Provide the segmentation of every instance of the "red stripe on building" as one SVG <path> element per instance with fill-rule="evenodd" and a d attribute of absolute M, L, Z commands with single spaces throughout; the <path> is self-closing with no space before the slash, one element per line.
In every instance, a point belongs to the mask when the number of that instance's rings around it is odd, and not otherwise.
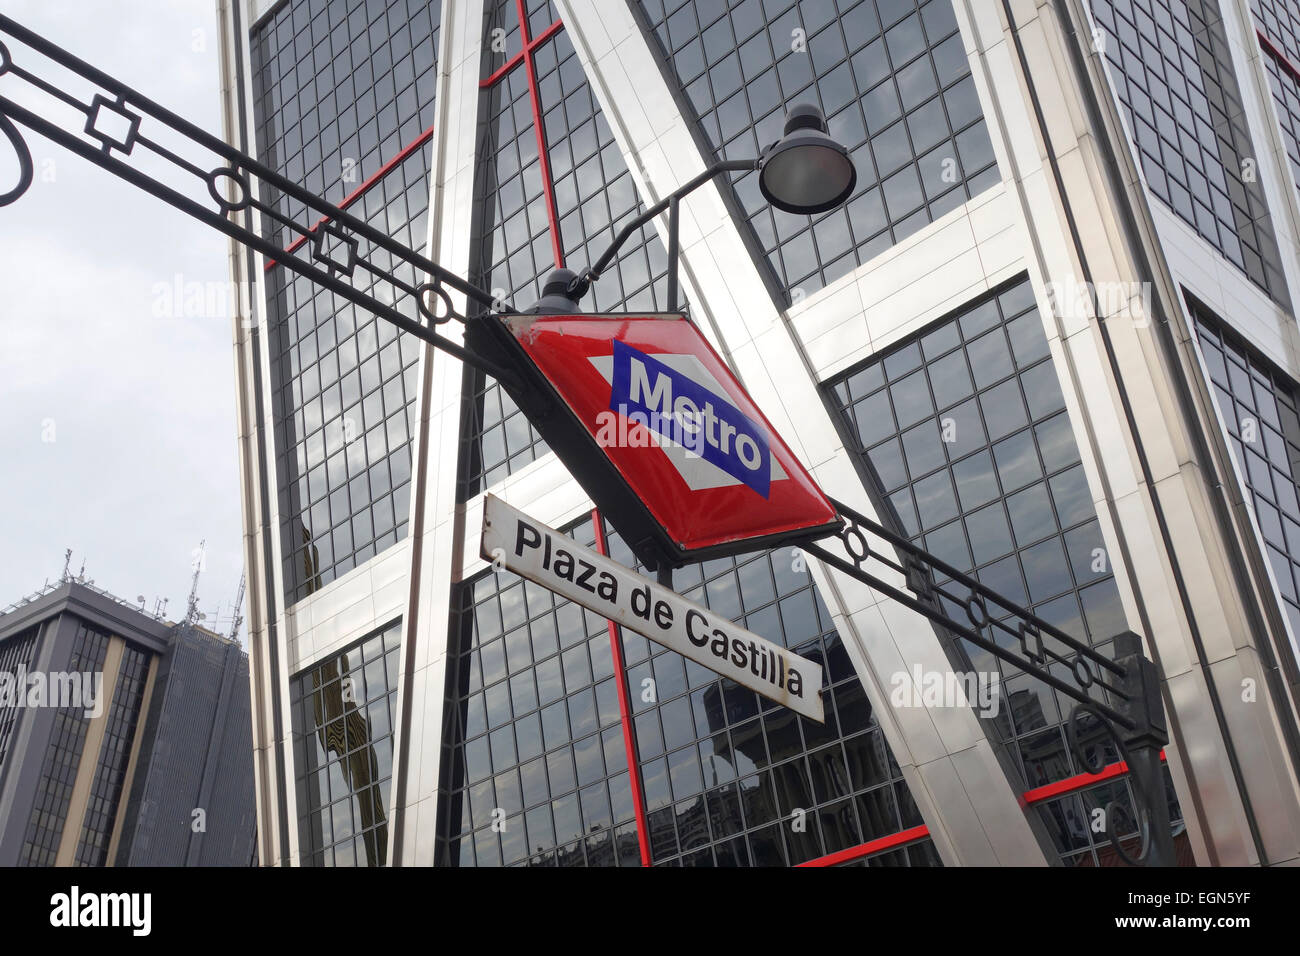
<path fill-rule="evenodd" d="M 1125 775 L 1130 771 L 1125 761 L 1120 761 L 1107 766 L 1097 774 L 1084 773 L 1026 791 L 1022 796 L 1026 805 L 1031 805 L 1081 790 L 1093 785 Z M 1160 755 L 1162 762 L 1166 759 L 1163 749 Z"/>
<path fill-rule="evenodd" d="M 364 181 L 337 204 L 340 209 L 346 209 L 353 204 L 372 187 L 432 137 L 435 128 L 431 125 L 390 159 L 378 170 Z M 292 253 L 308 241 L 309 235 L 301 236 L 285 248 L 286 253 Z M 310 234 L 314 234 L 319 227 L 330 221 L 330 217 L 323 217 L 310 229 Z M 278 265 L 275 260 L 268 260 L 263 267 L 265 272 Z"/>
<path fill-rule="evenodd" d="M 1300 83 L 1300 68 L 1291 62 L 1287 54 L 1261 29 L 1257 29 L 1257 36 L 1261 45 L 1297 83 Z"/>
<path fill-rule="evenodd" d="M 827 867 L 837 865 L 917 841 L 930 835 L 929 827 L 922 825 L 799 864 L 800 867 Z M 1106 767 L 1098 774 L 1081 774 L 1024 792 L 1023 799 L 1026 805 L 1031 805 L 1081 790 L 1093 785 L 1123 776 L 1129 772 L 1126 762 L 1120 761 Z M 1163 750 L 1160 759 L 1166 759 Z"/>
<path fill-rule="evenodd" d="M 607 621 L 614 671 L 618 678 L 616 684 L 622 729 L 629 772 L 629 780 L 634 804 L 641 863 L 643 867 L 651 867 L 647 817 L 641 785 L 640 771 L 631 719 L 631 715 L 621 643 L 616 625 L 611 621 Z M 602 519 L 598 510 L 592 509 L 592 519 L 595 531 L 596 550 L 604 557 L 608 554 Z"/>
<path fill-rule="evenodd" d="M 486 88 L 492 86 L 522 61 L 524 56 L 524 50 L 522 49 L 488 77 L 480 82 L 480 88 Z M 555 35 L 563 26 L 563 21 L 557 19 L 540 34 L 526 44 L 535 49 Z"/>
<path fill-rule="evenodd" d="M 539 90 L 534 59 L 535 45 L 528 35 L 525 0 L 516 0 L 523 46 L 522 51 L 526 68 L 538 150 L 539 167 L 547 209 L 555 264 L 556 268 L 562 268 L 565 264 L 549 162 L 547 145 L 543 124 Z M 541 43 L 541 35 L 536 42 Z"/>
<path fill-rule="evenodd" d="M 834 866 L 920 840 L 929 836 L 930 832 L 927 826 L 923 824 L 843 850 L 799 864 L 798 867 L 827 867 Z"/>

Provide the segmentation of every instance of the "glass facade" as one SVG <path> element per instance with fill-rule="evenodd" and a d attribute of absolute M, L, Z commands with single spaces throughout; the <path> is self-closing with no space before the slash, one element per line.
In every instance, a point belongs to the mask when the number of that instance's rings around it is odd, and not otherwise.
<path fill-rule="evenodd" d="M 634 803 L 623 736 L 608 622 L 545 589 L 503 571 L 490 572 L 456 586 L 449 663 L 444 767 L 439 820 L 439 864 L 459 866 L 533 865 L 537 866 L 640 865 Z M 594 526 L 589 518 L 569 532 L 581 544 L 594 545 Z"/>
<path fill-rule="evenodd" d="M 1113 800 L 1123 815 L 1116 824 L 1126 851 L 1135 857 L 1139 851 L 1131 785 L 1125 776 L 1104 783 L 1083 787 L 1066 795 L 1033 803 L 1033 807 L 1044 821 L 1064 865 L 1079 867 L 1123 866 L 1107 835 L 1093 829 Z M 1179 866 L 1195 866 L 1188 838 L 1167 765 L 1164 770 L 1164 789 L 1170 817 L 1176 859 Z M 1118 754 L 1106 744 L 1105 759 L 1112 764 L 1120 759 Z"/>
<path fill-rule="evenodd" d="M 85 706 L 63 706 L 56 710 L 51 735 L 19 860 L 19 866 L 52 866 L 56 860 L 90 719 Z M 108 634 L 78 621 L 71 654 L 66 669 L 69 674 L 101 674 L 110 638 Z"/>
<path fill-rule="evenodd" d="M 624 221 L 644 211 L 632 177 L 592 91 L 576 53 L 551 4 L 532 0 L 525 5 L 526 23 L 520 24 L 517 0 L 493 0 L 487 4 L 470 280 L 524 309 L 540 298 L 542 284 L 551 270 L 564 265 L 580 272 L 601 254 Z M 493 380 L 467 369 L 459 493 L 468 498 L 546 453 L 547 449 L 526 418 Z M 586 311 L 652 311 L 665 308 L 666 251 L 649 223 L 623 247 L 617 261 L 592 288 L 582 305 Z"/>
<path fill-rule="evenodd" d="M 436 862 L 461 866 L 641 866 L 640 819 L 653 866 L 751 866 L 805 864 L 924 827 L 803 557 L 786 549 L 711 561 L 675 572 L 675 590 L 825 667 L 827 724 L 818 726 L 515 575 L 493 571 L 454 585 Z M 847 207 L 809 218 L 767 206 L 752 174 L 734 180 L 732 200 L 779 287 L 814 293 L 996 184 L 1000 178 L 951 0 L 628 0 L 687 110 L 706 156 L 752 158 L 777 137 L 789 103 L 815 101 L 854 156 L 859 186 Z M 827 383 L 843 432 L 884 517 L 917 543 L 1104 652 L 1126 620 L 1028 278 L 1019 278 Z M 300 600 L 406 536 L 418 342 L 272 263 L 267 272 L 272 380 L 286 598 Z M 418 250 L 426 237 L 439 6 L 416 0 L 288 0 L 252 34 L 258 153 L 273 167 Z M 525 308 L 554 267 L 585 268 L 643 203 L 554 5 L 547 0 L 488 0 L 485 12 L 469 280 Z M 1261 287 L 1277 296 L 1283 283 L 1263 198 L 1243 163 L 1253 155 L 1213 5 L 1206 0 L 1090 0 L 1148 182 L 1161 199 Z M 302 864 L 386 865 L 400 625 L 395 623 L 290 679 Z M 1260 512 L 1278 516 L 1264 532 L 1293 625 L 1300 625 L 1300 564 L 1289 560 L 1300 526 L 1291 462 L 1300 451 L 1293 387 L 1197 325 L 1221 404 L 1253 414 L 1262 448 L 1232 436 Z M 972 668 L 997 674 L 1005 704 L 996 722 L 1029 792 L 1081 773 L 1063 734 L 1071 702 L 1023 673 L 966 645 Z M 526 417 L 492 379 L 466 369 L 457 494 L 467 500 L 548 453 Z M 1112 858 L 1090 815 L 1112 799 L 1132 804 L 1121 778 L 1031 803 L 1069 865 L 1107 865 Z M 583 304 L 591 312 L 664 308 L 666 253 L 651 225 L 632 238 Z M 77 862 L 102 854 L 117 798 L 102 750 Z M 1300 170 L 1300 88 L 1282 60 L 1267 57 L 1293 164 Z M 925 833 L 842 865 L 939 865 Z M 614 560 L 637 566 L 616 533 L 595 515 L 567 532 L 588 547 L 604 537 Z M 307 214 L 283 196 L 268 198 L 300 222 Z M 1273 383 L 1274 407 L 1261 408 L 1260 381 Z M 618 700 L 621 681 L 631 710 L 625 725 Z M 1281 0 L 1254 0 L 1255 11 L 1281 7 Z M 295 237 L 267 227 L 282 247 Z"/>
<path fill-rule="evenodd" d="M 650 861 L 657 866 L 754 866 L 799 864 L 922 824 L 919 815 L 801 556 L 788 552 L 769 552 L 691 566 L 675 573 L 678 591 L 762 635 L 822 663 L 827 672 L 827 722 L 818 726 L 637 635 L 611 627 L 608 621 L 507 572 L 488 572 L 455 587 L 454 639 L 460 651 L 449 667 L 438 863 L 450 865 L 640 865 L 637 809 L 645 818 Z M 873 865 L 937 865 L 932 843 L 921 834 L 906 847 L 866 858 Z M 644 805 L 639 809 L 630 777 L 612 640 L 624 661 L 630 732 Z M 632 554 L 604 527 L 613 559 L 634 567 Z M 596 539 L 592 518 L 569 531 L 578 542 L 592 547 Z"/>
<path fill-rule="evenodd" d="M 152 655 L 127 645 L 124 650 L 107 715 L 107 724 L 99 753 L 75 858 L 77 866 L 101 866 L 105 864 L 133 746 Z"/>
<path fill-rule="evenodd" d="M 298 600 L 405 537 L 408 523 L 418 341 L 287 269 L 267 264 L 272 392 L 286 600 Z M 290 0 L 256 28 L 251 39 L 258 154 L 269 166 L 413 249 L 423 248 L 426 237 L 440 5 L 417 0 L 392 0 L 359 6 L 332 0 Z M 359 255 L 412 285 L 414 270 L 360 238 Z M 275 191 L 262 199 L 305 226 L 316 226 L 315 215 Z M 267 220 L 262 229 L 281 246 L 298 239 Z M 357 272 L 353 285 L 382 296 L 388 289 Z"/>
<path fill-rule="evenodd" d="M 1270 88 L 1272 92 L 1294 182 L 1300 183 L 1300 77 L 1289 63 L 1274 55 L 1265 48 L 1262 60 L 1268 72 Z"/>
<path fill-rule="evenodd" d="M 1110 65 L 1112 81 L 1122 106 L 1150 190 L 1256 284 L 1276 298 L 1286 293 L 1271 221 L 1259 183 L 1255 150 L 1251 144 L 1216 0 L 1090 0 L 1099 46 Z"/>
<path fill-rule="evenodd" d="M 1292 0 L 1251 0 L 1251 9 L 1256 21 L 1258 31 L 1264 35 L 1259 38 L 1263 63 L 1268 73 L 1270 85 L 1293 177 L 1293 182 L 1300 185 L 1300 65 L 1300 7 Z"/>
<path fill-rule="evenodd" d="M 622 631 L 637 747 L 642 769 L 652 857 L 656 865 L 709 866 L 794 866 L 922 825 L 921 817 L 880 729 L 842 641 L 799 551 L 784 549 L 704 562 L 674 572 L 673 589 L 745 628 L 823 666 L 826 722 L 816 723 L 631 632 Z M 914 865 L 938 865 L 932 845 L 927 839 L 897 852 Z M 630 550 L 613 531 L 609 533 L 610 555 L 622 564 L 637 566 Z"/>
<path fill-rule="evenodd" d="M 1069 634 L 1109 654 L 1113 636 L 1126 629 L 1125 617 L 1029 279 L 1023 276 L 835 379 L 829 387 L 846 445 L 855 454 L 884 519 L 921 547 Z M 1066 745 L 1064 725 L 1073 702 L 1020 670 L 962 641 L 962 651 L 976 673 L 995 675 L 1003 703 L 995 721 L 1019 766 L 1027 789 L 1057 782 L 1082 772 Z M 1121 781 L 1045 804 L 1041 812 L 1066 861 L 1085 865 L 1096 861 L 1083 803 L 1112 788 L 1124 793 L 1128 785 Z"/>
<path fill-rule="evenodd" d="M 393 734 L 399 667 L 400 625 L 399 620 L 290 679 L 290 691 L 295 752 L 300 859 L 303 866 L 384 866 L 387 862 L 388 827 L 393 763 Z"/>
<path fill-rule="evenodd" d="M 783 291 L 813 292 L 882 252 L 1000 180 L 951 0 L 701 0 L 630 0 L 665 58 L 670 84 L 680 88 L 688 115 L 693 114 L 706 153 L 725 159 L 752 159 L 782 135 L 785 110 L 794 103 L 811 102 L 821 106 L 833 137 L 850 148 L 859 178 L 848 206 L 809 218 L 772 209 L 759 193 L 757 172 L 732 179 L 737 205 Z"/>
<path fill-rule="evenodd" d="M 1300 635 L 1300 501 L 1296 477 L 1300 476 L 1300 416 L 1297 409 L 1297 386 L 1249 348 L 1199 303 L 1189 302 L 1196 338 L 1239 470 L 1254 511 L 1278 585 L 1282 607 L 1288 617 L 1294 634 Z"/>
<path fill-rule="evenodd" d="M 27 669 L 35 657 L 40 644 L 40 625 L 35 625 L 13 636 L 0 645 L 0 673 L 15 675 Z M 9 706 L 0 706 L 0 768 L 3 768 L 13 730 L 19 716 L 22 712 L 20 708 Z"/>
<path fill-rule="evenodd" d="M 255 28 L 250 37 L 254 93 L 254 116 L 258 157 L 286 178 L 334 204 L 341 202 L 432 125 L 436 59 L 441 5 L 423 0 L 368 0 L 363 4 L 341 0 L 289 0 Z M 310 227 L 316 223 L 314 214 L 292 198 L 276 192 L 260 198 L 286 216 Z M 266 234 L 283 247 L 298 237 L 277 226 Z"/>
<path fill-rule="evenodd" d="M 1250 0 L 1250 8 L 1259 26 L 1280 49 L 1281 53 L 1293 62 L 1300 62 L 1300 5 L 1294 0 Z"/>

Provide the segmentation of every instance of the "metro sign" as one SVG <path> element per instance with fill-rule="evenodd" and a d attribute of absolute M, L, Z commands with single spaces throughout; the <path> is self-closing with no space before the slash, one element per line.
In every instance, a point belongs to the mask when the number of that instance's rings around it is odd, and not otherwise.
<path fill-rule="evenodd" d="M 819 537 L 840 527 L 835 510 L 706 339 L 685 315 L 497 315 L 468 324 L 467 343 L 521 373 L 522 382 L 506 386 L 517 404 L 639 556 L 654 567 L 754 550 L 797 539 Z"/>

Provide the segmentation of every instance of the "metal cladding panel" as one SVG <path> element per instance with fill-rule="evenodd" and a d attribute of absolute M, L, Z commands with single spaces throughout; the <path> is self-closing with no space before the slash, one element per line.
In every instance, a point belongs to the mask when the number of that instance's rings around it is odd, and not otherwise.
<path fill-rule="evenodd" d="M 215 769 L 206 782 L 209 786 L 207 831 L 198 848 L 198 864 L 206 866 L 247 865 L 254 854 L 256 818 L 252 764 L 253 747 L 249 693 L 249 659 L 236 647 L 227 647 L 224 719 L 214 735 L 210 764 Z"/>
<path fill-rule="evenodd" d="M 247 659 L 238 648 L 194 631 L 179 631 L 163 662 L 143 744 L 142 768 L 129 807 L 130 840 L 125 839 L 117 863 L 134 866 L 171 866 L 197 862 L 207 865 L 247 865 L 255 824 L 253 805 L 253 773 Z M 225 675 L 231 654 L 238 655 L 232 676 Z M 201 809 L 204 831 L 196 832 L 196 811 Z"/>

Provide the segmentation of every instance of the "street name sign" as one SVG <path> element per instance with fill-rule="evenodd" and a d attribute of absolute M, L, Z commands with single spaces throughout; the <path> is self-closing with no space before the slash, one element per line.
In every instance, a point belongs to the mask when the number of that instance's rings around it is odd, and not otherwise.
<path fill-rule="evenodd" d="M 485 497 L 481 556 L 621 625 L 815 721 L 824 722 L 821 666 L 722 618 L 710 610 L 585 547 L 489 494 Z"/>
<path fill-rule="evenodd" d="M 835 509 L 698 328 L 684 315 L 496 315 L 468 324 L 467 345 L 520 373 L 520 382 L 503 383 L 521 409 L 637 555 L 653 568 L 756 550 L 833 533 L 841 524 Z"/>

